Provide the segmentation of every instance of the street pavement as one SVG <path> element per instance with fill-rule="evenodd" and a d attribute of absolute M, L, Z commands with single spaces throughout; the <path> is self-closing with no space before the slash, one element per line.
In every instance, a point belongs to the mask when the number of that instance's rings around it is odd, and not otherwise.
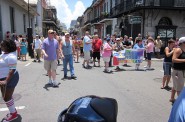
<path fill-rule="evenodd" d="M 102 67 L 94 67 L 91 69 L 86 69 L 82 68 L 82 63 L 83 59 L 80 57 L 80 63 L 74 63 L 75 73 L 78 78 L 75 80 L 60 80 L 63 76 L 62 65 L 58 66 L 57 73 L 57 79 L 60 83 L 59 88 L 54 88 L 50 86 L 46 85 L 48 81 L 48 77 L 46 76 L 46 72 L 43 67 L 43 62 L 39 63 L 34 63 L 30 58 L 27 62 L 18 61 L 18 70 L 20 74 L 20 79 L 18 85 L 15 90 L 14 94 L 15 104 L 18 110 L 19 118 L 14 122 L 56 122 L 58 117 L 59 113 L 69 106 L 74 100 L 82 96 L 89 95 L 95 95 L 103 97 L 108 97 L 116 99 L 118 103 L 118 113 L 117 122 L 167 122 L 170 112 L 172 106 L 169 100 L 171 92 L 164 90 L 160 89 L 162 80 L 163 73 L 162 68 L 162 60 L 152 60 L 152 66 L 155 70 L 145 71 L 135 71 L 134 68 L 135 68 L 134 64 L 128 64 L 132 67 L 126 67 L 120 66 L 123 70 L 116 73 L 113 66 L 112 68 L 114 72 L 110 74 L 103 73 L 104 68 L 101 62 Z M 3 104 L 1 99 L 0 108 L 0 121 L 7 113 L 5 104 Z M 141 70 L 146 64 L 145 60 L 140 66 Z M 172 82 L 168 85 L 172 86 Z M 70 73 L 67 74 L 70 76 Z"/>

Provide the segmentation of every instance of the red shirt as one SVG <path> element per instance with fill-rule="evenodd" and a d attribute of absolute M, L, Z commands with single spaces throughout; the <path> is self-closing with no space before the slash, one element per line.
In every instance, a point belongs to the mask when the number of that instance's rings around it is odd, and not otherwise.
<path fill-rule="evenodd" d="M 97 40 L 94 39 L 92 43 L 92 46 L 93 52 L 100 52 L 101 46 L 102 46 L 102 42 L 101 39 L 95 39 Z"/>

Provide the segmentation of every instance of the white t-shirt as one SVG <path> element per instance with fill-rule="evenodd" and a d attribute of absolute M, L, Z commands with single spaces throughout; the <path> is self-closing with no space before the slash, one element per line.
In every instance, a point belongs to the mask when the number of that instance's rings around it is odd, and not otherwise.
<path fill-rule="evenodd" d="M 11 52 L 13 53 L 5 54 L 4 53 L 0 55 L 0 78 L 4 78 L 8 76 L 10 68 L 11 69 L 16 69 L 17 63 L 17 57 L 15 52 Z"/>
<path fill-rule="evenodd" d="M 34 47 L 35 45 L 35 49 L 41 49 L 41 47 L 42 41 L 40 39 L 36 40 L 36 38 L 33 43 L 34 45 L 35 43 Z"/>
<path fill-rule="evenodd" d="M 15 40 L 14 43 L 15 41 L 16 47 L 20 47 L 21 44 L 19 40 Z"/>

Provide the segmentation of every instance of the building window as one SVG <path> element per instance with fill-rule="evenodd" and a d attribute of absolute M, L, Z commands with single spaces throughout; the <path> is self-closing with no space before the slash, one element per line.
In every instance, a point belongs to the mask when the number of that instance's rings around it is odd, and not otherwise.
<path fill-rule="evenodd" d="M 27 15 L 23 14 L 23 27 L 25 34 L 26 32 L 26 16 Z"/>
<path fill-rule="evenodd" d="M 10 21 L 11 29 L 11 33 L 15 33 L 15 24 L 14 20 L 15 20 L 14 12 L 14 8 L 10 6 L 9 8 L 10 12 Z"/>

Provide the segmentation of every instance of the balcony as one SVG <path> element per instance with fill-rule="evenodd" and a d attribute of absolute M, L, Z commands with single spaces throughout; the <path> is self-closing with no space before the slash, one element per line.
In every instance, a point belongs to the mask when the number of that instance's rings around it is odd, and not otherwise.
<path fill-rule="evenodd" d="M 121 2 L 121 3 L 117 5 L 111 9 L 110 16 L 114 17 L 118 15 L 123 13 L 124 11 L 124 2 Z"/>
<path fill-rule="evenodd" d="M 86 25 L 92 23 L 90 22 L 92 21 L 88 20 L 83 24 Z"/>
<path fill-rule="evenodd" d="M 132 1 L 130 0 L 126 0 L 125 3 L 125 7 L 124 12 L 126 12 L 139 9 L 151 9 L 149 8 L 156 9 L 154 8 L 159 9 L 178 9 L 176 10 L 181 9 L 185 9 L 185 0 L 136 0 Z"/>
<path fill-rule="evenodd" d="M 97 17 L 90 22 L 92 23 L 97 23 L 101 20 L 100 17 Z"/>
<path fill-rule="evenodd" d="M 52 21 L 56 23 L 56 19 L 53 17 L 45 17 L 44 16 L 43 21 Z"/>

